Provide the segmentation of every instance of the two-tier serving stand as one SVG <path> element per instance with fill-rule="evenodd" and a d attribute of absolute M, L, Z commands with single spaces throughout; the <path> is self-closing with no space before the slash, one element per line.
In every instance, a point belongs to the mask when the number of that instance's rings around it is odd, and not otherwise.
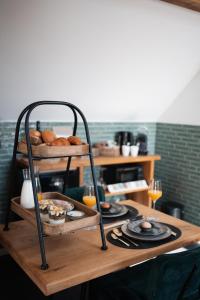
<path fill-rule="evenodd" d="M 15 183 L 16 167 L 16 162 L 17 154 L 20 153 L 18 150 L 20 128 L 23 117 L 25 116 L 25 125 L 26 147 L 30 171 L 33 190 L 34 199 L 35 207 L 35 215 L 40 248 L 41 262 L 41 269 L 44 270 L 48 268 L 48 266 L 45 249 L 45 238 L 44 227 L 40 217 L 39 205 L 36 186 L 34 170 L 34 161 L 42 159 L 50 159 L 49 155 L 40 157 L 40 154 L 34 154 L 37 153 L 33 151 L 33 147 L 30 142 L 29 129 L 30 129 L 29 122 L 30 116 L 32 112 L 36 107 L 46 105 L 60 105 L 70 109 L 72 111 L 74 119 L 73 131 L 73 135 L 76 136 L 77 128 L 78 116 L 80 116 L 83 122 L 86 136 L 87 147 L 83 148 L 85 151 L 78 151 L 73 152 L 73 150 L 68 153 L 65 153 L 61 155 L 57 154 L 50 157 L 52 158 L 68 157 L 67 163 L 65 180 L 65 184 L 69 175 L 70 166 L 72 157 L 83 156 L 89 156 L 92 178 L 96 197 L 97 209 L 99 213 L 98 223 L 100 227 L 100 231 L 102 243 L 102 251 L 107 249 L 103 225 L 102 220 L 101 211 L 96 179 L 94 170 L 94 166 L 92 150 L 89 131 L 87 121 L 84 115 L 80 109 L 74 105 L 70 103 L 62 101 L 39 101 L 31 104 L 26 107 L 21 113 L 17 121 L 16 126 L 15 138 L 14 143 L 12 160 L 11 167 L 11 181 L 10 179 L 11 187 Z M 8 203 L 5 224 L 4 230 L 9 230 L 9 224 L 11 205 L 11 200 L 9 200 Z M 70 150 L 71 149 L 77 146 L 71 146 Z M 9 198 L 11 199 L 13 195 Z"/>

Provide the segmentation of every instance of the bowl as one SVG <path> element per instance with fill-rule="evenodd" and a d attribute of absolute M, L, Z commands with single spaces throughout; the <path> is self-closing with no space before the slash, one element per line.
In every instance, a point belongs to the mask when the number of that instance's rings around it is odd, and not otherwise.
<path fill-rule="evenodd" d="M 83 218 L 85 215 L 86 214 L 82 211 L 76 210 L 72 210 L 67 212 L 67 216 L 68 216 L 70 220 L 75 220 Z"/>
<path fill-rule="evenodd" d="M 65 207 L 66 212 L 68 212 L 74 209 L 74 204 L 70 203 L 72 202 L 56 199 L 52 199 L 54 205 L 63 207 L 64 209 Z"/>

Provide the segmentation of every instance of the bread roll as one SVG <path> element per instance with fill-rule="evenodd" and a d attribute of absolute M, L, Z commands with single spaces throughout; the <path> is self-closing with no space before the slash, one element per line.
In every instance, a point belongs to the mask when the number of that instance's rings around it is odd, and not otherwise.
<path fill-rule="evenodd" d="M 30 142 L 32 145 L 36 145 L 36 146 L 41 144 L 42 143 L 41 134 L 40 132 L 34 129 L 30 129 L 29 132 Z M 22 140 L 23 143 L 26 143 L 26 138 L 24 134 L 24 138 Z"/>
<path fill-rule="evenodd" d="M 70 145 L 69 141 L 65 138 L 63 137 L 61 137 L 56 139 L 48 145 L 52 146 L 69 146 Z"/>
<path fill-rule="evenodd" d="M 71 145 L 81 145 L 82 143 L 80 138 L 76 136 L 70 136 L 69 138 L 68 136 L 68 141 L 69 141 Z"/>
<path fill-rule="evenodd" d="M 42 144 L 42 139 L 39 137 L 34 136 L 30 136 L 30 141 L 32 145 L 37 145 L 35 146 Z"/>
<path fill-rule="evenodd" d="M 46 130 L 42 131 L 42 138 L 43 142 L 48 143 L 52 143 L 56 138 L 56 136 L 54 132 L 50 130 Z"/>
<path fill-rule="evenodd" d="M 41 132 L 37 130 L 33 129 L 30 129 L 29 132 L 29 136 L 32 137 L 40 137 L 41 139 Z"/>

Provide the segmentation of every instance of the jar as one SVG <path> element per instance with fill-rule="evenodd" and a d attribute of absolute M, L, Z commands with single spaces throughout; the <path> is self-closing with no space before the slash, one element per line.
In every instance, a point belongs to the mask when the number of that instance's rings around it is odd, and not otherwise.
<path fill-rule="evenodd" d="M 23 177 L 24 179 L 21 192 L 20 202 L 21 206 L 27 209 L 29 209 L 34 208 L 35 204 L 34 203 L 33 191 L 32 187 L 32 183 L 29 169 L 23 169 Z"/>

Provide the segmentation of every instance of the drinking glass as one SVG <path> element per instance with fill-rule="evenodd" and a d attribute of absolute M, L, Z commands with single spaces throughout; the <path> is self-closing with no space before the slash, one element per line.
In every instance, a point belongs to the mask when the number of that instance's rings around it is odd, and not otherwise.
<path fill-rule="evenodd" d="M 96 203 L 96 199 L 95 195 L 94 186 L 90 185 L 84 187 L 83 202 L 85 204 L 89 207 L 92 208 Z"/>
<path fill-rule="evenodd" d="M 161 197 L 162 197 L 162 191 L 161 180 L 157 179 L 154 179 L 150 181 L 148 192 L 149 199 L 152 201 L 152 208 L 155 209 L 155 205 L 157 200 Z"/>
<path fill-rule="evenodd" d="M 39 202 L 43 200 L 42 190 L 41 185 L 39 174 L 39 168 L 36 164 L 34 167 L 35 185 L 36 184 L 37 197 Z"/>

